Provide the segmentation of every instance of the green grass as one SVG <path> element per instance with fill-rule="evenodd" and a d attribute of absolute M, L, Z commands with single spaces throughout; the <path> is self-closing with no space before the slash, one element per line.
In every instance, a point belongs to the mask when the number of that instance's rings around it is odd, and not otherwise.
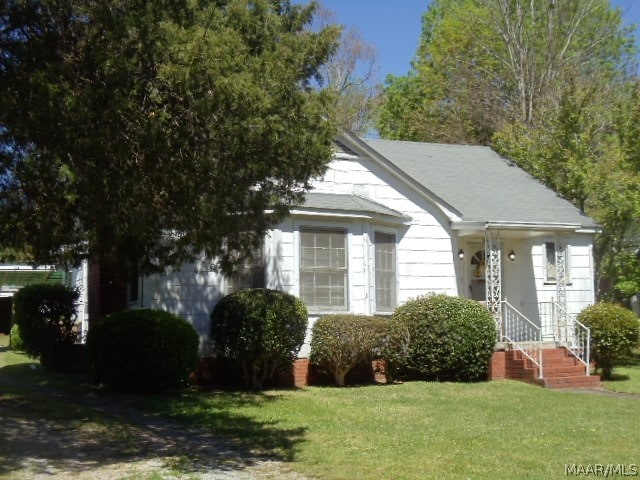
<path fill-rule="evenodd" d="M 628 365 L 618 367 L 614 369 L 613 378 L 610 380 L 602 382 L 604 387 L 613 391 L 625 393 L 636 393 L 640 394 L 640 350 L 636 350 Z"/>
<path fill-rule="evenodd" d="M 612 391 L 626 393 L 633 393 L 640 394 L 640 366 L 635 366 L 619 367 L 614 370 L 613 378 L 610 380 L 602 382 L 604 387 Z"/>
<path fill-rule="evenodd" d="M 490 479 L 501 478 L 542 479 L 565 478 L 565 464 L 637 464 L 640 441 L 640 399 L 551 390 L 511 381 L 470 384 L 411 382 L 399 385 L 334 388 L 313 387 L 301 390 L 275 390 L 259 393 L 213 391 L 194 391 L 171 395 L 117 396 L 117 401 L 230 437 L 238 447 L 249 450 L 256 456 L 286 461 L 291 469 L 318 479 Z M 20 373 L 35 374 L 30 368 Z M 72 384 L 77 377 L 67 377 Z"/>
<path fill-rule="evenodd" d="M 515 382 L 504 381 L 478 384 L 425 383 L 413 382 L 400 385 L 351 388 L 310 388 L 300 391 L 272 391 L 261 394 L 233 394 L 217 392 L 170 398 L 140 398 L 147 409 L 223 433 L 235 435 L 241 443 L 271 450 L 283 459 L 290 458 L 294 470 L 323 479 L 526 478 L 564 478 L 564 464 L 625 463 L 637 462 L 637 446 L 640 442 L 640 431 L 635 427 L 640 421 L 640 410 L 635 400 L 548 390 Z"/>

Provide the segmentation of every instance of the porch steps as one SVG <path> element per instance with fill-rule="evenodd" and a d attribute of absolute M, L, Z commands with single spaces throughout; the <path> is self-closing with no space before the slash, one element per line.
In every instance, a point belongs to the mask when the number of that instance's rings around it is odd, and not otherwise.
<path fill-rule="evenodd" d="M 539 379 L 539 367 L 518 350 L 505 350 L 505 378 L 534 383 L 549 388 L 596 388 L 600 386 L 600 377 L 595 375 L 585 375 L 585 366 L 580 362 L 563 347 L 551 349 L 542 349 L 543 378 Z"/>

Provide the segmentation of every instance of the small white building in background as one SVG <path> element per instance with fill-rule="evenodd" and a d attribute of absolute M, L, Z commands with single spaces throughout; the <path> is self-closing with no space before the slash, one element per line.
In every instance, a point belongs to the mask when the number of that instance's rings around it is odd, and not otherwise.
<path fill-rule="evenodd" d="M 12 323 L 13 297 L 18 290 L 26 285 L 42 283 L 64 284 L 78 289 L 79 295 L 76 312 L 77 318 L 78 331 L 83 339 L 88 327 L 88 301 L 87 290 L 86 261 L 81 267 L 68 271 L 61 270 L 52 265 L 35 266 L 17 263 L 0 265 L 0 333 L 8 334 Z"/>
<path fill-rule="evenodd" d="M 310 333 L 314 320 L 326 313 L 389 314 L 399 305 L 414 297 L 435 293 L 466 297 L 484 302 L 499 317 L 504 300 L 541 328 L 545 337 L 552 340 L 557 330 L 551 319 L 551 305 L 558 304 L 572 316 L 595 301 L 593 244 L 599 225 L 508 160 L 486 147 L 364 139 L 343 132 L 337 139 L 335 156 L 324 176 L 315 180 L 304 205 L 292 209 L 290 217 L 269 231 L 254 261 L 240 268 L 232 278 L 226 278 L 215 271 L 215 259 L 204 259 L 169 273 L 141 278 L 133 290 L 131 306 L 166 309 L 189 320 L 201 335 L 203 355 L 208 353 L 209 317 L 218 300 L 238 288 L 263 286 L 288 292 L 304 300 L 310 313 L 309 334 L 299 357 L 308 357 Z"/>

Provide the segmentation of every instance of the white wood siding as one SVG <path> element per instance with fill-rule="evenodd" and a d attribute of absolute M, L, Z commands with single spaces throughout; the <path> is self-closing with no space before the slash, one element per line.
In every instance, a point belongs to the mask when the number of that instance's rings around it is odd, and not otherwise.
<path fill-rule="evenodd" d="M 205 356 L 209 354 L 209 337 L 210 315 L 216 303 L 224 296 L 225 286 L 225 280 L 223 276 L 216 272 L 210 270 L 211 261 L 204 259 L 196 264 L 188 264 L 177 270 L 172 271 L 162 275 L 154 275 L 142 279 L 141 292 L 141 307 L 162 309 L 183 317 L 192 324 L 200 336 L 201 340 L 200 351 Z"/>
<path fill-rule="evenodd" d="M 314 192 L 340 194 L 358 194 L 399 212 L 409 219 L 387 222 L 337 215 L 316 215 L 308 211 L 300 211 L 275 227 L 265 238 L 265 286 L 300 296 L 300 230 L 306 228 L 339 228 L 347 232 L 348 266 L 348 312 L 359 314 L 376 314 L 374 237 L 376 231 L 395 234 L 396 238 L 397 303 L 401 304 L 412 298 L 431 293 L 469 296 L 468 265 L 471 251 L 464 261 L 458 259 L 458 240 L 450 229 L 450 220 L 445 211 L 371 160 L 340 154 L 331 164 L 323 177 L 312 182 Z M 203 260 L 197 265 L 188 265 L 167 275 L 147 277 L 142 283 L 141 306 L 164 309 L 182 316 L 193 324 L 203 339 L 203 354 L 207 352 L 210 313 L 225 291 L 225 278 L 209 269 L 210 261 Z M 514 250 L 518 256 L 513 263 L 505 259 L 503 265 L 503 295 L 526 314 L 537 316 L 537 304 L 556 298 L 556 285 L 544 282 L 544 242 L 554 241 L 553 235 L 539 235 L 531 238 L 503 240 L 503 252 Z M 571 283 L 567 287 L 569 313 L 576 313 L 594 301 L 592 249 L 592 235 L 573 234 L 562 239 L 569 247 L 569 263 Z M 310 310 L 307 340 L 299 356 L 308 356 L 310 333 L 316 319 L 327 312 Z M 460 243 L 473 242 L 471 237 Z"/>
<path fill-rule="evenodd" d="M 273 237 L 276 241 L 278 258 L 269 261 L 282 264 L 279 274 L 284 281 L 280 283 L 267 279 L 267 285 L 280 285 L 282 289 L 295 295 L 299 295 L 299 232 L 301 228 L 342 228 L 348 232 L 349 312 L 357 314 L 376 314 L 373 239 L 376 230 L 395 234 L 397 242 L 397 299 L 398 305 L 418 296 L 433 293 L 458 294 L 451 236 L 448 226 L 448 220 L 437 207 L 418 194 L 402 192 L 403 184 L 365 159 L 337 159 L 332 162 L 323 178 L 313 182 L 314 192 L 341 194 L 359 194 L 412 218 L 408 223 L 393 226 L 358 220 L 326 219 L 300 216 L 287 220 L 276 227 Z M 323 314 L 334 313 L 310 310 L 309 334 L 299 356 L 308 356 L 311 330 L 316 319 Z"/>

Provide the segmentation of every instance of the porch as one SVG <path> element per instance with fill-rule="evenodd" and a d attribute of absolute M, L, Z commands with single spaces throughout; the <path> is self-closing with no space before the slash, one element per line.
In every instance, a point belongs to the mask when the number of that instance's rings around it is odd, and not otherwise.
<path fill-rule="evenodd" d="M 490 378 L 513 378 L 552 387 L 593 387 L 599 385 L 599 377 L 591 376 L 590 343 L 590 332 L 571 312 L 577 312 L 594 301 L 592 258 L 591 247 L 569 226 L 495 225 L 485 224 L 483 229 L 458 231 L 460 291 L 471 298 L 482 302 L 492 313 L 496 321 L 498 346 L 491 367 Z M 470 254 L 466 259 L 465 250 Z"/>

